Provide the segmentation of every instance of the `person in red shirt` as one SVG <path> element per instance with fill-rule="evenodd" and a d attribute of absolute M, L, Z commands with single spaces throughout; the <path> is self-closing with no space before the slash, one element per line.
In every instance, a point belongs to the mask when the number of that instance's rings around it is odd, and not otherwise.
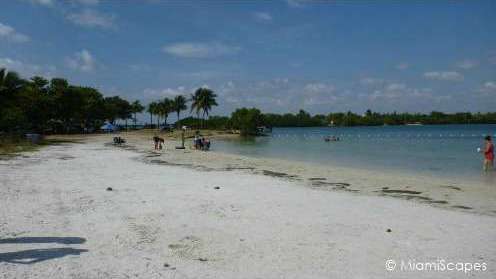
<path fill-rule="evenodd" d="M 488 171 L 488 170 L 493 168 L 494 162 L 494 146 L 492 142 L 491 136 L 486 136 L 485 139 L 484 159 L 484 162 L 483 167 L 484 171 Z"/>

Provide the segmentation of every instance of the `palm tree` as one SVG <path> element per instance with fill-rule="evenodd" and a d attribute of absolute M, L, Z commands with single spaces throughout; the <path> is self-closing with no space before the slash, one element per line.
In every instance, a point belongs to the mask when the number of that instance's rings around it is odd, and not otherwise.
<path fill-rule="evenodd" d="M 26 84 L 26 82 L 22 79 L 19 76 L 16 72 L 9 71 L 9 72 L 4 68 L 0 68 L 0 96 L 4 96 L 8 93 L 12 94 L 17 90 L 21 88 L 22 86 Z"/>
<path fill-rule="evenodd" d="M 160 102 L 158 104 L 158 114 L 164 118 L 164 127 L 167 123 L 167 119 L 170 112 L 172 112 L 172 102 L 169 98 L 165 98 Z"/>
<path fill-rule="evenodd" d="M 179 126 L 180 112 L 187 109 L 187 104 L 186 106 L 187 100 L 184 96 L 180 95 L 179 95 L 175 97 L 172 102 L 172 108 L 177 114 L 177 122 Z"/>
<path fill-rule="evenodd" d="M 199 117 L 200 112 L 203 112 L 202 117 L 202 125 L 206 115 L 208 118 L 209 111 L 213 108 L 211 107 L 216 106 L 218 105 L 215 99 L 217 96 L 211 89 L 205 88 L 198 88 L 192 96 L 191 101 L 192 99 L 191 111 L 195 110 L 196 114 L 197 114 L 198 119 Z"/>
<path fill-rule="evenodd" d="M 157 113 L 158 103 L 156 102 L 151 102 L 148 106 L 147 111 L 150 115 L 150 124 L 152 127 L 153 123 L 153 115 L 156 115 Z"/>
<path fill-rule="evenodd" d="M 136 128 L 137 117 L 137 113 L 141 113 L 144 109 L 144 108 L 143 104 L 142 106 L 139 100 L 135 100 L 131 105 L 131 110 L 134 115 L 133 122 L 134 120 L 134 128 Z"/>
<path fill-rule="evenodd" d="M 194 110 L 197 117 L 198 121 L 200 121 L 200 119 L 199 115 L 201 110 L 200 101 L 200 89 L 197 89 L 194 94 L 191 95 L 191 97 L 190 101 L 191 101 L 190 112 L 191 114 Z M 200 128 L 200 124 L 199 127 L 197 128 Z"/>

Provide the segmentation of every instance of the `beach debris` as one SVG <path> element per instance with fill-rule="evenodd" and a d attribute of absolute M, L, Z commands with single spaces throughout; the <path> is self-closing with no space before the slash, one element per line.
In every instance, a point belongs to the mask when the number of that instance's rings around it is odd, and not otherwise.
<path fill-rule="evenodd" d="M 171 266 L 167 263 L 163 263 L 165 264 L 163 266 L 167 268 Z"/>
<path fill-rule="evenodd" d="M 463 209 L 470 210 L 474 208 L 470 207 L 461 205 L 454 205 L 450 207 L 454 208 Z"/>
<path fill-rule="evenodd" d="M 286 173 L 273 171 L 267 170 L 262 170 L 263 175 L 265 175 L 273 177 L 284 178 L 288 178 L 293 179 L 291 178 L 295 178 L 298 176 L 292 175 L 290 175 Z"/>
<path fill-rule="evenodd" d="M 326 180 L 326 178 L 320 177 L 310 177 L 312 178 L 308 178 L 308 180 L 313 181 L 322 181 Z"/>
<path fill-rule="evenodd" d="M 440 187 L 454 190 L 461 191 L 463 190 L 459 187 L 451 185 L 441 185 Z"/>
<path fill-rule="evenodd" d="M 213 188 L 217 190 L 221 188 L 219 186 L 215 186 L 215 187 Z"/>
<path fill-rule="evenodd" d="M 389 228 L 385 231 L 389 233 L 393 231 Z"/>
<path fill-rule="evenodd" d="M 390 189 L 392 190 L 386 189 L 382 189 L 382 192 L 387 193 L 391 193 L 406 194 L 410 194 L 415 195 L 420 194 L 423 192 L 408 190 L 398 190 Z"/>
<path fill-rule="evenodd" d="M 358 190 L 351 189 L 347 188 L 351 186 L 349 183 L 341 182 L 327 182 L 319 180 L 312 180 L 311 185 L 315 188 L 319 188 L 332 187 L 333 190 L 347 191 L 350 192 L 358 192 Z"/>
<path fill-rule="evenodd" d="M 203 258 L 201 257 L 196 260 L 198 260 L 204 262 L 208 261 L 208 259 L 207 258 Z"/>
<path fill-rule="evenodd" d="M 106 191 L 113 191 L 113 188 L 112 187 L 108 187 L 107 186 Z"/>

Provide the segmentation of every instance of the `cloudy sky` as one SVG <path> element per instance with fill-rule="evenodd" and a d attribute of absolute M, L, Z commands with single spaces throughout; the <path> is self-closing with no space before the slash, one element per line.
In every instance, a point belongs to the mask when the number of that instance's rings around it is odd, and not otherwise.
<path fill-rule="evenodd" d="M 335 2 L 291 0 L 257 1 L 185 1 L 149 0 L 145 1 L 53 0 L 4 1 L 0 10 L 0 65 L 28 77 L 37 74 L 49 77 L 67 77 L 72 83 L 97 87 L 107 96 L 118 94 L 130 100 L 138 99 L 146 102 L 179 94 L 189 94 L 198 86 L 208 86 L 218 94 L 220 106 L 214 110 L 214 114 L 226 114 L 239 106 L 254 106 L 268 112 L 294 112 L 302 108 L 314 114 L 350 110 L 361 113 L 366 110 L 424 112 L 435 110 L 448 111 L 496 111 L 496 1 L 383 1 L 374 5 L 372 1 Z"/>

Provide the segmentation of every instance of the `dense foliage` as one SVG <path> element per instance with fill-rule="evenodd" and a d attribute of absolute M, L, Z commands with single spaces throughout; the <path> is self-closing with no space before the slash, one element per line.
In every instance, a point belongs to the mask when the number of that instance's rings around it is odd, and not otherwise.
<path fill-rule="evenodd" d="M 114 123 L 117 119 L 130 119 L 133 113 L 139 112 L 141 108 L 136 102 L 133 106 L 127 101 L 117 96 L 111 97 L 104 97 L 97 89 L 71 85 L 65 79 L 55 78 L 49 80 L 36 76 L 28 80 L 23 79 L 14 72 L 9 72 L 4 69 L 0 69 L 0 131 L 12 133 L 29 131 L 43 133 L 65 133 L 89 131 L 97 129 L 106 121 Z"/>
<path fill-rule="evenodd" d="M 496 113 L 477 113 L 473 114 L 469 112 L 457 113 L 450 114 L 439 112 L 431 112 L 430 114 L 410 113 L 379 113 L 368 110 L 362 115 L 356 114 L 351 112 L 343 113 L 331 113 L 327 115 L 315 115 L 313 116 L 302 110 L 297 114 L 264 114 L 265 124 L 270 126 L 281 127 L 301 127 L 334 125 L 339 126 L 357 126 L 392 125 L 403 125 L 412 123 L 431 124 L 487 124 L 489 123 L 496 124 Z"/>
<path fill-rule="evenodd" d="M 253 108 L 250 109 L 246 108 L 238 109 L 231 114 L 231 121 L 232 127 L 239 130 L 241 135 L 257 135 L 258 133 L 257 128 L 264 124 L 264 119 L 263 115 L 259 109 Z"/>

